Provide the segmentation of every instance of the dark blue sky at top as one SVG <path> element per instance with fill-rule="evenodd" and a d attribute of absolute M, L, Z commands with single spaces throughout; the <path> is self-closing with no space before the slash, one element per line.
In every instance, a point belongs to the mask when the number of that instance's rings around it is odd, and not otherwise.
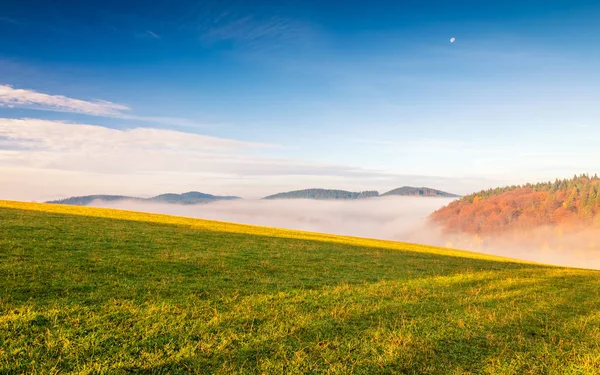
<path fill-rule="evenodd" d="M 555 24 L 573 14 L 586 13 L 591 21 L 600 7 L 599 3 L 593 0 L 501 1 L 374 1 L 167 1 L 159 2 L 137 1 L 37 1 L 3 0 L 0 16 L 0 33 L 3 55 L 58 61 L 83 61 L 121 64 L 125 62 L 172 61 L 204 58 L 238 47 L 244 40 L 244 32 L 252 33 L 248 28 L 276 22 L 283 28 L 282 35 L 262 35 L 262 47 L 275 46 L 279 49 L 297 48 L 301 30 L 293 30 L 294 23 L 312 26 L 326 33 L 338 42 L 338 48 L 359 49 L 369 47 L 355 44 L 354 37 L 371 32 L 393 32 L 406 31 L 405 37 L 418 37 L 420 33 L 462 25 L 474 28 L 473 33 L 502 25 L 508 32 L 515 31 L 533 34 L 543 32 L 551 36 L 563 31 Z M 204 35 L 229 24 L 231 28 L 220 35 Z M 159 39 L 167 40 L 162 43 L 141 43 L 138 39 Z M 580 35 L 583 43 L 590 35 Z"/>

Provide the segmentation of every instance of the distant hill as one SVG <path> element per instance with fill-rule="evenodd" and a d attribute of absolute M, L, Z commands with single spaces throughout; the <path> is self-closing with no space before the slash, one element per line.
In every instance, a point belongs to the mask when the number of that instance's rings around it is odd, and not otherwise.
<path fill-rule="evenodd" d="M 61 204 L 81 206 L 85 206 L 96 200 L 109 201 L 134 200 L 143 200 L 145 199 L 126 196 L 114 195 L 91 195 L 87 196 L 81 196 L 73 197 L 57 200 L 49 201 L 45 203 Z"/>
<path fill-rule="evenodd" d="M 415 187 L 405 186 L 390 191 L 381 195 L 384 196 L 396 195 L 401 196 L 412 196 L 435 197 L 459 198 L 461 196 L 454 194 L 427 187 Z"/>
<path fill-rule="evenodd" d="M 268 196 L 262 199 L 304 199 L 327 200 L 346 200 L 359 199 L 379 196 L 378 191 L 373 191 L 353 192 L 341 190 L 319 189 L 306 189 L 304 190 L 300 190 L 281 193 Z"/>
<path fill-rule="evenodd" d="M 558 227 L 566 229 L 582 229 L 594 227 L 600 228 L 600 178 L 596 176 L 581 175 L 569 179 L 557 180 L 550 182 L 506 187 L 486 190 L 466 196 L 433 213 L 430 218 L 441 225 L 448 232 L 459 232 L 471 234 L 496 234 L 542 227 Z"/>
<path fill-rule="evenodd" d="M 152 201 L 168 203 L 185 204 L 192 204 L 203 203 L 220 200 L 230 200 L 241 199 L 240 197 L 234 196 L 217 196 L 209 194 L 198 192 L 186 192 L 188 193 L 178 194 L 168 193 L 159 195 L 148 200 Z"/>
<path fill-rule="evenodd" d="M 304 199 L 327 200 L 349 200 L 393 195 L 398 196 L 411 196 L 434 197 L 461 197 L 457 195 L 426 187 L 412 187 L 404 186 L 381 195 L 376 191 L 371 191 L 353 192 L 342 190 L 320 189 L 307 189 L 280 193 L 268 196 L 262 199 Z"/>
<path fill-rule="evenodd" d="M 46 202 L 47 203 L 71 205 L 84 206 L 88 205 L 92 202 L 97 200 L 114 202 L 115 201 L 130 200 L 146 202 L 155 202 L 175 204 L 182 204 L 186 205 L 193 204 L 200 204 L 223 200 L 227 200 L 242 199 L 234 196 L 218 196 L 194 191 L 181 194 L 168 193 L 159 195 L 151 198 L 143 198 L 115 195 L 94 195 L 74 197 Z"/>

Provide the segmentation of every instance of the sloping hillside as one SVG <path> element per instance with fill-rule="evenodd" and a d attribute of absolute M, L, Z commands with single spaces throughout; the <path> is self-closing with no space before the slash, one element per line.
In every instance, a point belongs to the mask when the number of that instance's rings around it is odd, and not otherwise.
<path fill-rule="evenodd" d="M 600 178 L 583 175 L 571 178 L 552 182 L 515 186 L 486 190 L 466 196 L 433 213 L 431 217 L 434 221 L 440 224 L 448 231 L 476 234 L 498 234 L 547 226 L 563 228 L 569 230 L 574 230 L 595 227 L 600 228 Z"/>
<path fill-rule="evenodd" d="M 408 244 L 310 233 L 105 209 L 0 201 L 0 373 L 91 373 L 230 374 L 234 373 L 425 374 L 594 374 L 600 366 L 600 295 L 599 272 L 535 265 L 473 253 Z"/>

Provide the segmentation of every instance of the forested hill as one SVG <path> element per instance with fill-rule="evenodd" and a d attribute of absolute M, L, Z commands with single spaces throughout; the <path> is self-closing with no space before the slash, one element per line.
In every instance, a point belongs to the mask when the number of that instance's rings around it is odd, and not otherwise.
<path fill-rule="evenodd" d="M 239 197 L 231 196 L 216 196 L 209 194 L 197 192 L 186 192 L 188 193 L 178 194 L 171 193 L 163 194 L 150 198 L 143 198 L 115 195 L 92 195 L 66 198 L 66 199 L 57 200 L 46 202 L 48 203 L 83 206 L 88 205 L 94 201 L 127 201 L 154 202 L 177 204 L 196 204 L 207 203 L 222 200 L 227 200 L 240 199 Z"/>
<path fill-rule="evenodd" d="M 405 196 L 415 196 L 434 197 L 438 197 L 457 198 L 461 196 L 455 194 L 449 193 L 439 190 L 426 187 L 415 187 L 405 186 L 390 191 L 386 193 L 382 194 L 382 196 L 396 195 Z"/>
<path fill-rule="evenodd" d="M 81 196 L 71 197 L 63 199 L 50 201 L 45 203 L 60 204 L 81 206 L 85 206 L 95 201 L 110 201 L 137 200 L 142 201 L 146 199 L 127 196 L 115 195 L 90 195 L 86 196 Z"/>
<path fill-rule="evenodd" d="M 306 189 L 304 190 L 300 190 L 275 194 L 268 196 L 262 199 L 304 199 L 327 200 L 342 200 L 357 199 L 380 196 L 377 191 L 373 191 L 353 192 L 341 190 L 319 189 Z"/>
<path fill-rule="evenodd" d="M 569 228 L 588 228 L 592 226 L 600 227 L 600 178 L 596 175 L 592 177 L 585 175 L 575 176 L 571 179 L 556 180 L 552 182 L 530 184 L 485 190 L 464 197 L 433 213 L 430 219 L 440 224 L 446 231 L 476 234 L 496 234 L 523 229 L 528 229 L 545 226 L 555 226 Z"/>
<path fill-rule="evenodd" d="M 241 199 L 240 197 L 234 196 L 217 196 L 209 194 L 197 192 L 194 191 L 181 194 L 175 194 L 171 193 L 163 194 L 157 196 L 149 199 L 151 201 L 168 203 L 187 204 L 192 204 L 203 203 L 220 200 L 230 200 Z"/>
<path fill-rule="evenodd" d="M 371 191 L 353 192 L 342 190 L 318 189 L 307 189 L 280 193 L 268 196 L 262 199 L 304 199 L 327 200 L 347 200 L 367 198 L 383 196 L 409 196 L 432 197 L 460 197 L 457 195 L 448 193 L 435 189 L 424 187 L 419 188 L 415 187 L 404 186 L 380 195 L 377 191 Z"/>

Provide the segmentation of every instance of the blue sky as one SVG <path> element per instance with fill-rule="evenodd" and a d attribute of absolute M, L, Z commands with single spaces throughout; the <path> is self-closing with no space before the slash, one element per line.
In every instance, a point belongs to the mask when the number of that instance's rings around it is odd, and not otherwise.
<path fill-rule="evenodd" d="M 402 185 L 426 185 L 462 193 L 499 185 L 599 172 L 600 64 L 600 4 L 596 1 L 408 1 L 178 1 L 160 4 L 138 1 L 7 1 L 3 1 L 0 17 L 0 176 L 0 199 L 45 199 L 74 194 L 109 193 L 149 195 L 160 192 L 193 190 L 256 197 L 287 189 L 314 187 L 387 190 Z"/>

